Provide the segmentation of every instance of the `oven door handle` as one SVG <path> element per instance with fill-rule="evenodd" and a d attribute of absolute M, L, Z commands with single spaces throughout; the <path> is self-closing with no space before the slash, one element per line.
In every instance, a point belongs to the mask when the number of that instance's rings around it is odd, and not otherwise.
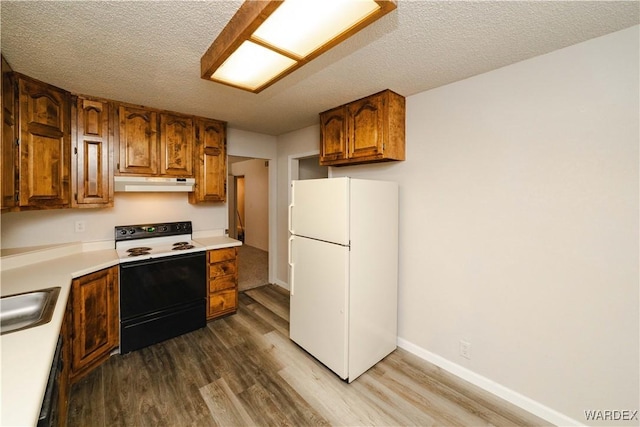
<path fill-rule="evenodd" d="M 175 253 L 170 255 L 157 257 L 153 257 L 145 259 L 126 258 L 126 262 L 121 261 L 120 266 L 121 269 L 127 269 L 134 268 L 142 266 L 147 266 L 155 264 L 191 259 L 199 257 L 206 256 L 206 251 L 199 251 L 183 253 Z"/>

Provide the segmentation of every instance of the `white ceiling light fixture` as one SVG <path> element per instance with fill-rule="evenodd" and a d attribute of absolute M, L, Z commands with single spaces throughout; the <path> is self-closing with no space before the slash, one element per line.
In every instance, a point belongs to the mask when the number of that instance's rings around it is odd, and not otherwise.
<path fill-rule="evenodd" d="M 246 0 L 202 57 L 201 62 L 201 78 L 257 93 L 341 42 L 397 7 L 397 0 Z"/>

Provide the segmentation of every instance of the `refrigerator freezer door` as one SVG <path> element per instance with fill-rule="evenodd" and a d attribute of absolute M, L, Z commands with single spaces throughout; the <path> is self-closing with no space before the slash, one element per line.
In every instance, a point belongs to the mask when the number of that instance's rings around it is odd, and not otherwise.
<path fill-rule="evenodd" d="M 292 201 L 289 214 L 289 227 L 291 234 L 312 238 L 344 245 L 349 245 L 349 178 L 320 179 L 296 181 L 292 182 Z"/>
<path fill-rule="evenodd" d="M 290 305 L 290 338 L 342 378 L 346 379 L 348 375 L 348 346 L 347 342 L 348 316 L 348 304 L 349 248 L 342 246 L 301 237 L 293 236 L 290 242 L 290 257 L 291 271 L 290 286 L 291 290 Z"/>

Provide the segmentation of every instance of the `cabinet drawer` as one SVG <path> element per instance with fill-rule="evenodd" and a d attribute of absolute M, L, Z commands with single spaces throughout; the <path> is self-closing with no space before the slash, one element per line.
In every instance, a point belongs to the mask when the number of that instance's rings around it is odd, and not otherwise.
<path fill-rule="evenodd" d="M 228 248 L 212 250 L 208 251 L 209 263 L 215 263 L 217 262 L 231 260 L 236 258 L 236 247 L 231 247 L 233 248 Z"/>
<path fill-rule="evenodd" d="M 216 316 L 216 315 L 234 311 L 237 309 L 237 292 L 234 288 L 230 290 L 223 291 L 208 295 L 210 296 L 208 298 L 209 303 L 208 310 L 208 317 Z"/>
<path fill-rule="evenodd" d="M 212 280 L 222 276 L 231 275 L 235 275 L 237 270 L 237 264 L 235 260 L 231 260 L 229 261 L 214 263 L 209 265 L 209 276 Z"/>
<path fill-rule="evenodd" d="M 226 289 L 234 288 L 236 287 L 237 279 L 235 275 L 230 275 L 226 276 L 222 276 L 214 280 L 210 280 L 209 285 L 209 292 L 211 293 Z"/>

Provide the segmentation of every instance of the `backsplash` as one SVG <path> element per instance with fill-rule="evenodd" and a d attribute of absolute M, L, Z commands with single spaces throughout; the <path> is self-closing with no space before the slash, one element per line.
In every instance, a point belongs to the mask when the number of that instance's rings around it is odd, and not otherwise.
<path fill-rule="evenodd" d="M 122 194 L 116 193 L 113 208 L 91 209 L 66 209 L 4 213 L 0 218 L 1 225 L 1 248 L 12 248 L 74 242 L 91 242 L 113 240 L 114 226 L 119 225 L 140 224 L 150 222 L 166 222 L 186 220 L 193 221 L 194 232 L 198 231 L 228 228 L 228 219 L 227 204 L 192 205 L 188 203 L 186 193 L 140 193 Z M 84 231 L 76 232 L 76 222 L 80 222 Z"/>

